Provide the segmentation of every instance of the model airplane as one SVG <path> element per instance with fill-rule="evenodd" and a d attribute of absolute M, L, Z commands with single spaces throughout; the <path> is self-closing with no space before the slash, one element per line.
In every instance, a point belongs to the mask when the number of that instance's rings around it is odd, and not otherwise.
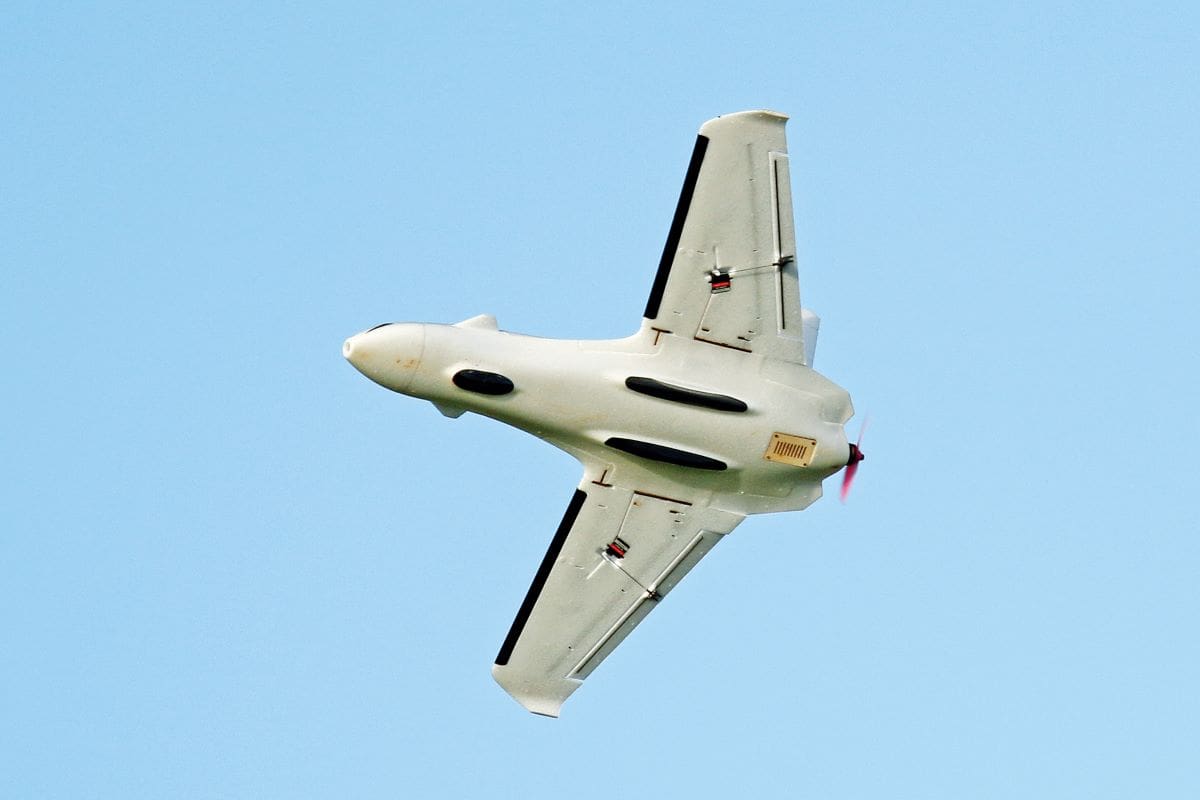
<path fill-rule="evenodd" d="M 454 325 L 389 323 L 347 339 L 343 354 L 361 373 L 390 390 L 428 400 L 450 418 L 471 410 L 528 431 L 578 458 L 584 473 L 491 669 L 496 681 L 527 710 L 557 717 L 563 702 L 712 547 L 748 514 L 804 509 L 822 495 L 822 480 L 845 467 L 848 480 L 863 457 L 843 429 L 853 412 L 848 394 L 812 369 L 819 320 L 800 305 L 784 115 L 767 111 L 748 111 L 712 119 L 701 127 L 640 328 L 629 338 L 605 341 L 547 340 L 501 331 L 492 315 L 477 316 Z"/>

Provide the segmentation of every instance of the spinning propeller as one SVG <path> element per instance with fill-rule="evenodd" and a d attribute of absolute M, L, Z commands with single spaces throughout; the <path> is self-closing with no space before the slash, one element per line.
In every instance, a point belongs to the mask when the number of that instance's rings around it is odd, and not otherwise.
<path fill-rule="evenodd" d="M 857 472 L 859 463 L 866 459 L 860 447 L 867 424 L 865 419 L 860 429 L 857 442 L 849 444 L 850 454 L 843 473 L 843 480 L 840 492 L 840 499 L 844 504 L 848 495 Z"/>

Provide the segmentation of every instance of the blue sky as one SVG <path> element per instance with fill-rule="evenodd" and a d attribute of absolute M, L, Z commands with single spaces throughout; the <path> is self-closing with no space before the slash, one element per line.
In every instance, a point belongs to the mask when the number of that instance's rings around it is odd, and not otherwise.
<path fill-rule="evenodd" d="M 0 332 L 8 346 L 6 414 L 0 423 L 4 645 L 0 654 L 0 795 L 15 797 L 747 796 L 835 798 L 1192 797 L 1200 793 L 1198 597 L 1197 420 L 1200 15 L 1188 4 L 986 5 L 611 4 L 579 10 L 552 4 L 279 6 L 35 4 L 7 7 L 0 40 Z M 343 338 L 384 320 L 451 322 L 490 311 L 506 329 L 547 336 L 606 339 L 637 328 L 697 127 L 712 115 L 760 106 L 787 112 L 804 302 L 824 318 L 816 363 L 872 418 L 856 493 L 847 507 L 830 495 L 804 513 L 750 518 L 708 558 L 550 721 L 525 713 L 493 683 L 488 669 L 579 476 L 574 461 L 539 441 L 480 417 L 445 420 L 430 405 L 379 390 L 340 358 Z"/>

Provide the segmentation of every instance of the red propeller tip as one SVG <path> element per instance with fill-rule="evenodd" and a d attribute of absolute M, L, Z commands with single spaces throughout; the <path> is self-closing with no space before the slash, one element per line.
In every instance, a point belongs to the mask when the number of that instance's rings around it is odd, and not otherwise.
<path fill-rule="evenodd" d="M 852 485 L 852 483 L 857 471 L 858 462 L 854 462 L 846 466 L 840 492 L 840 500 L 845 503 Z"/>

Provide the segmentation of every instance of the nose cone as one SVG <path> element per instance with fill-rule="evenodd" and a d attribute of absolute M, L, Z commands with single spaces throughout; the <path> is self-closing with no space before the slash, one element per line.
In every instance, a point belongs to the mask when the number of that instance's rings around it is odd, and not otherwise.
<path fill-rule="evenodd" d="M 380 326 L 351 337 L 343 343 L 343 356 L 360 372 L 375 382 L 391 390 L 402 393 L 407 391 L 420 365 L 424 347 L 425 332 L 423 324 L 395 323 Z"/>

